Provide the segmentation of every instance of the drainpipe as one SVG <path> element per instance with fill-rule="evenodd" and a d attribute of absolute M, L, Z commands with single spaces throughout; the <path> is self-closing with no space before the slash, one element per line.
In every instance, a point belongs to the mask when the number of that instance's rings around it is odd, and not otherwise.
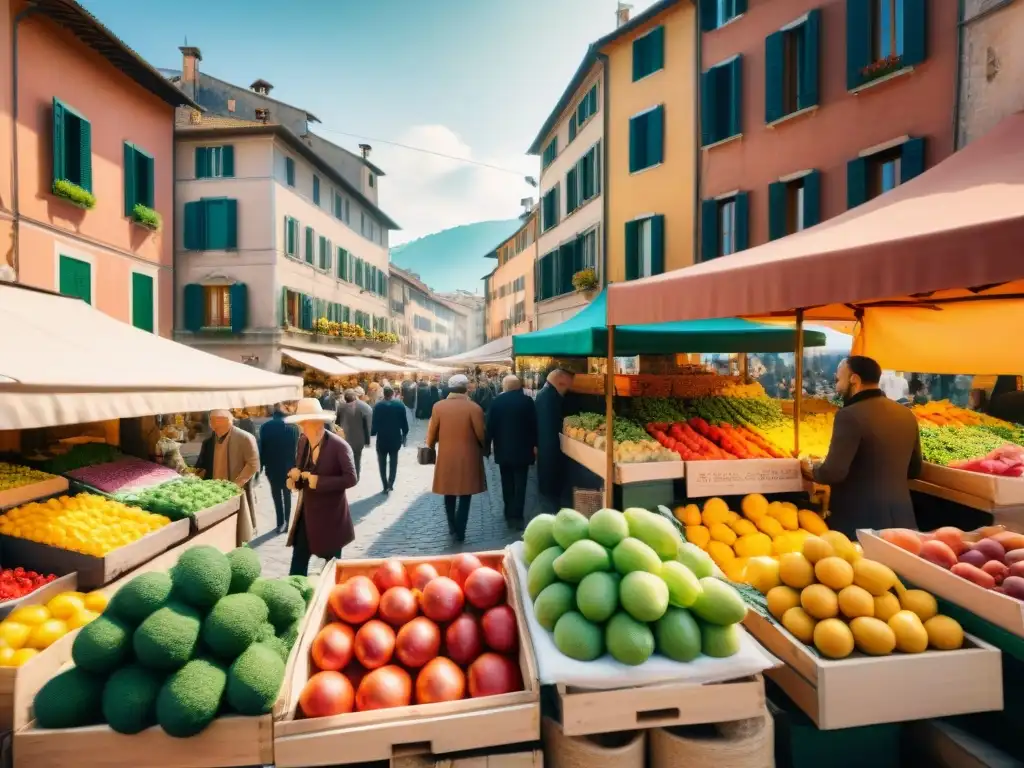
<path fill-rule="evenodd" d="M 956 54 L 957 59 L 956 66 L 955 99 L 953 107 L 953 151 L 956 152 L 960 147 L 961 100 L 963 92 L 963 80 L 964 70 L 962 58 L 964 49 L 965 27 L 965 0 L 958 0 L 958 20 Z"/>
<path fill-rule="evenodd" d="M 12 25 L 11 72 L 12 112 L 12 156 L 11 160 L 12 182 L 12 257 L 16 283 L 19 275 L 20 231 L 19 159 L 18 140 L 19 99 L 18 78 L 18 32 L 21 21 L 39 12 L 33 5 L 24 9 L 14 16 Z"/>
<path fill-rule="evenodd" d="M 601 282 L 604 287 L 609 286 L 608 273 L 609 262 L 608 251 L 608 232 L 609 210 L 608 194 L 609 166 L 607 159 L 608 153 L 607 149 L 610 123 L 609 114 L 610 99 L 609 95 L 608 58 L 606 54 L 598 52 L 598 58 L 602 66 L 603 96 L 603 112 L 602 121 L 603 125 L 602 146 L 602 207 L 601 248 L 602 252 L 601 271 Z"/>
<path fill-rule="evenodd" d="M 169 235 L 171 240 L 172 259 L 171 263 L 172 277 L 172 325 L 169 338 L 174 339 L 175 332 L 179 327 L 178 321 L 180 312 L 179 301 L 179 276 L 176 257 L 176 217 L 178 194 L 176 174 L 177 170 L 177 153 L 176 128 L 177 108 L 173 108 L 172 117 L 172 205 L 169 218 L 171 223 Z M 163 236 L 168 236 L 167 228 Z"/>
<path fill-rule="evenodd" d="M 695 79 L 693 112 L 694 128 L 693 134 L 695 159 L 694 166 L 692 245 L 692 264 L 699 264 L 700 251 L 702 218 L 701 214 L 702 168 L 703 159 L 701 134 L 701 118 L 700 111 L 701 101 L 700 86 L 701 82 L 702 42 L 702 31 L 699 7 L 695 2 L 695 47 L 694 75 Z"/>

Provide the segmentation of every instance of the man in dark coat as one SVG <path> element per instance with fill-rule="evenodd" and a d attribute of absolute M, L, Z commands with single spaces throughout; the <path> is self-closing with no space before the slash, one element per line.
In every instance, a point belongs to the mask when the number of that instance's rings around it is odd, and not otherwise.
<path fill-rule="evenodd" d="M 401 382 L 400 388 L 401 394 L 401 398 L 406 408 L 414 410 L 416 402 L 416 393 L 417 387 L 415 382 L 411 379 L 406 379 Z"/>
<path fill-rule="evenodd" d="M 397 471 L 398 452 L 405 444 L 409 429 L 406 407 L 403 402 L 394 397 L 394 391 L 389 385 L 383 388 L 383 399 L 374 407 L 371 434 L 377 438 L 376 445 L 379 469 L 384 493 L 393 492 Z M 387 467 L 390 459 L 390 469 Z"/>
<path fill-rule="evenodd" d="M 429 419 L 432 406 L 431 395 L 431 389 L 429 383 L 426 379 L 422 379 L 418 384 L 416 391 L 416 397 L 415 418 L 422 420 Z"/>
<path fill-rule="evenodd" d="M 816 482 L 831 486 L 829 525 L 855 540 L 856 529 L 917 528 L 907 480 L 919 477 L 922 469 L 922 457 L 917 419 L 910 410 L 887 398 L 879 387 L 881 368 L 872 358 L 852 355 L 840 364 L 837 374 L 837 392 L 843 397 L 844 405 L 835 417 L 832 437 L 826 459 L 820 465 L 804 461 L 804 472 Z"/>
<path fill-rule="evenodd" d="M 526 488 L 530 464 L 534 462 L 537 450 L 537 416 L 534 401 L 523 392 L 521 382 L 515 375 L 507 375 L 502 382 L 504 392 L 494 399 L 486 418 L 485 452 L 491 452 L 500 472 L 505 519 L 509 526 L 519 528 L 524 522 Z"/>
<path fill-rule="evenodd" d="M 479 405 L 486 415 L 487 415 L 496 397 L 486 376 L 481 376 L 475 388 L 472 393 L 471 399 Z"/>
<path fill-rule="evenodd" d="M 280 404 L 274 406 L 272 418 L 260 427 L 259 434 L 261 469 L 266 473 L 276 514 L 277 529 L 280 534 L 286 532 L 291 513 L 292 492 L 286 487 L 288 473 L 295 465 L 298 436 L 298 428 L 285 422 L 285 415 Z"/>
<path fill-rule="evenodd" d="M 563 369 L 555 369 L 549 373 L 546 384 L 536 398 L 538 490 L 549 506 L 560 507 L 565 471 L 559 436 L 562 429 L 564 398 L 572 384 L 574 374 Z"/>
<path fill-rule="evenodd" d="M 304 398 L 298 402 L 295 414 L 286 418 L 287 422 L 298 424 L 302 433 L 298 442 L 296 465 L 289 473 L 288 487 L 301 492 L 290 529 L 287 544 L 293 548 L 290 575 L 307 575 L 311 556 L 315 555 L 324 559 L 340 557 L 342 549 L 354 540 L 354 529 L 345 492 L 356 484 L 357 477 L 351 448 L 343 439 L 326 428 L 334 419 L 336 414 L 324 410 L 317 398 Z"/>

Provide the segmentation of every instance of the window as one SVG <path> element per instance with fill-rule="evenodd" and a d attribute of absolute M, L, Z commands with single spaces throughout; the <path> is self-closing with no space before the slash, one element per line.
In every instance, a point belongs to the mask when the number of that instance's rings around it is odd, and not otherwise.
<path fill-rule="evenodd" d="M 559 189 L 557 184 L 542 197 L 542 222 L 541 231 L 545 232 L 557 225 L 559 218 Z"/>
<path fill-rule="evenodd" d="M 318 175 L 314 174 L 312 184 L 312 198 L 315 205 L 320 206 L 320 179 Z"/>
<path fill-rule="evenodd" d="M 765 117 L 766 123 L 772 123 L 787 115 L 819 104 L 820 9 L 813 9 L 802 21 L 767 36 L 765 46 L 766 54 Z"/>
<path fill-rule="evenodd" d="M 210 147 L 196 147 L 194 151 L 195 179 L 234 177 L 234 147 L 229 145 Z"/>
<path fill-rule="evenodd" d="M 339 246 L 336 252 L 336 274 L 338 278 L 344 281 L 348 281 L 349 277 L 348 262 L 348 252 L 343 248 Z"/>
<path fill-rule="evenodd" d="M 305 229 L 305 262 L 311 265 L 315 263 L 315 234 L 313 228 L 307 226 Z"/>
<path fill-rule="evenodd" d="M 57 99 L 53 99 L 53 141 L 52 145 L 53 163 L 53 181 L 67 181 L 91 193 L 92 189 L 92 170 L 91 123 L 72 108 Z"/>
<path fill-rule="evenodd" d="M 663 162 L 664 146 L 664 106 L 659 106 L 631 118 L 629 125 L 629 169 L 631 173 L 658 165 Z"/>
<path fill-rule="evenodd" d="M 574 124 L 577 129 L 581 129 L 586 122 L 598 112 L 598 85 L 594 84 L 580 102 L 574 115 L 576 123 L 570 122 L 570 140 L 572 140 L 574 132 L 573 129 Z"/>
<path fill-rule="evenodd" d="M 656 215 L 628 222 L 625 226 L 625 271 L 626 281 L 664 273 L 664 216 Z"/>
<path fill-rule="evenodd" d="M 205 286 L 204 291 L 206 300 L 203 327 L 212 328 L 231 327 L 231 306 L 229 286 Z"/>
<path fill-rule="evenodd" d="M 891 73 L 920 64 L 927 56 L 926 0 L 846 0 L 847 87 L 852 90 Z"/>
<path fill-rule="evenodd" d="M 637 81 L 654 73 L 664 68 L 664 26 L 658 26 L 642 36 L 635 39 L 632 44 L 632 81 Z"/>
<path fill-rule="evenodd" d="M 848 208 L 853 208 L 921 174 L 925 168 L 925 138 L 912 138 L 901 144 L 867 156 L 855 158 L 847 164 L 847 198 Z"/>
<path fill-rule="evenodd" d="M 350 206 L 350 201 L 347 197 L 344 201 L 344 221 L 347 225 L 350 224 L 350 213 L 351 215 Z"/>
<path fill-rule="evenodd" d="M 295 187 L 295 164 L 294 159 L 286 156 L 285 161 L 286 181 L 289 186 Z"/>
<path fill-rule="evenodd" d="M 184 233 L 183 242 L 185 250 L 232 250 L 237 248 L 237 233 L 238 229 L 237 200 L 226 198 L 201 198 L 200 200 L 186 203 L 184 207 Z"/>
<path fill-rule="evenodd" d="M 870 3 L 872 16 L 871 23 L 872 56 L 874 61 L 879 61 L 892 56 L 901 56 L 903 52 L 903 0 L 874 0 Z"/>
<path fill-rule="evenodd" d="M 573 113 L 569 118 L 568 131 L 568 142 L 572 142 L 576 138 L 577 132 L 577 114 Z"/>
<path fill-rule="evenodd" d="M 92 266 L 89 262 L 60 254 L 59 261 L 59 292 L 64 295 L 80 298 L 87 303 L 92 304 Z"/>
<path fill-rule="evenodd" d="M 153 157 L 137 146 L 126 142 L 123 146 L 124 164 L 124 215 L 132 217 L 136 205 L 141 205 L 151 209 L 154 208 L 154 161 Z"/>
<path fill-rule="evenodd" d="M 701 261 L 706 261 L 744 250 L 749 247 L 749 195 L 745 192 L 740 192 L 729 198 L 704 200 L 701 206 Z"/>
<path fill-rule="evenodd" d="M 542 155 L 542 170 L 547 168 L 556 158 L 558 154 L 558 148 L 557 137 L 555 135 L 544 149 Z"/>
<path fill-rule="evenodd" d="M 131 296 L 131 310 L 132 326 L 153 333 L 155 324 L 155 303 L 154 278 L 150 275 L 132 271 Z"/>
<path fill-rule="evenodd" d="M 329 239 L 324 236 L 320 236 L 318 242 L 318 265 L 319 269 L 325 272 L 330 272 L 332 264 L 332 245 Z"/>
<path fill-rule="evenodd" d="M 298 240 L 299 224 L 297 220 L 285 215 L 284 226 L 285 246 L 284 250 L 286 255 L 293 258 L 299 258 L 299 249 Z"/>
<path fill-rule="evenodd" d="M 375 179 L 374 175 L 371 171 L 368 175 L 368 184 L 370 188 L 374 188 L 375 184 Z"/>
<path fill-rule="evenodd" d="M 600 193 L 600 142 L 585 153 L 573 168 L 567 173 L 566 182 L 566 215 L 570 214 L 585 203 L 594 198 Z"/>
<path fill-rule="evenodd" d="M 769 239 L 774 240 L 789 234 L 797 233 L 820 222 L 820 172 L 812 171 L 793 180 L 775 182 L 769 185 Z"/>
<path fill-rule="evenodd" d="M 741 134 L 742 130 L 741 113 L 742 83 L 742 57 L 738 55 L 731 59 L 712 67 L 701 75 L 701 123 L 702 145 L 707 146 Z"/>
<path fill-rule="evenodd" d="M 526 321 L 525 301 L 520 301 L 514 305 L 512 321 L 515 326 Z"/>
<path fill-rule="evenodd" d="M 343 219 L 343 200 L 341 196 L 336 191 L 334 194 L 334 204 L 333 208 L 334 212 L 334 216 L 340 220 Z"/>
<path fill-rule="evenodd" d="M 747 8 L 747 0 L 699 0 L 699 8 L 702 31 L 711 31 L 723 26 L 745 12 Z"/>

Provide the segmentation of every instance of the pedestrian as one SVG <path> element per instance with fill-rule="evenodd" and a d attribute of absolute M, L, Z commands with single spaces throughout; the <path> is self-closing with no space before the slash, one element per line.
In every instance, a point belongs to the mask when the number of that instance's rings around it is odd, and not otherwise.
<path fill-rule="evenodd" d="M 565 369 L 557 368 L 548 374 L 545 384 L 536 398 L 537 434 L 537 466 L 538 490 L 548 506 L 556 511 L 560 506 L 565 473 L 564 461 L 560 441 L 563 417 L 564 399 L 572 384 L 573 374 Z"/>
<path fill-rule="evenodd" d="M 386 385 L 382 391 L 382 400 L 373 408 L 372 435 L 376 436 L 376 447 L 379 470 L 383 488 L 382 492 L 386 494 L 393 491 L 397 472 L 398 452 L 405 444 L 409 430 L 409 426 L 406 409 L 401 400 L 394 398 L 394 389 Z M 390 459 L 390 469 L 387 467 Z"/>
<path fill-rule="evenodd" d="M 325 428 L 335 419 L 335 414 L 324 410 L 316 398 L 303 398 L 298 404 L 295 414 L 285 420 L 298 425 L 301 433 L 298 440 L 296 466 L 288 474 L 288 486 L 301 492 L 292 520 L 286 545 L 293 548 L 289 575 L 307 575 L 311 556 L 315 555 L 324 559 L 340 558 L 342 549 L 354 540 L 354 529 L 345 492 L 356 484 L 357 478 L 351 449 L 347 442 Z"/>
<path fill-rule="evenodd" d="M 917 419 L 909 409 L 887 398 L 879 386 L 881 368 L 875 360 L 862 356 L 850 356 L 838 368 L 837 392 L 843 397 L 843 406 L 835 415 L 833 434 L 824 463 L 803 462 L 804 474 L 818 483 L 831 486 L 829 525 L 854 539 L 857 529 L 917 528 L 907 479 L 919 477 L 922 469 L 922 457 Z"/>
<path fill-rule="evenodd" d="M 251 540 L 255 533 L 256 522 L 252 480 L 260 468 L 260 459 L 255 437 L 235 425 L 233 416 L 229 410 L 215 410 L 210 413 L 209 421 L 213 433 L 203 441 L 195 466 L 203 478 L 232 481 L 243 490 L 242 507 L 239 513 L 236 531 L 236 545 L 240 546 Z"/>
<path fill-rule="evenodd" d="M 529 468 L 535 459 L 537 450 L 537 418 L 534 401 L 524 393 L 519 377 L 511 374 L 502 379 L 503 393 L 495 398 L 486 419 L 485 452 L 492 454 L 500 472 L 505 521 L 510 527 L 521 528 L 524 522 L 526 491 Z"/>
<path fill-rule="evenodd" d="M 430 418 L 430 388 L 429 383 L 425 377 L 418 382 L 416 389 L 416 396 L 415 417 L 419 420 L 425 420 Z"/>
<path fill-rule="evenodd" d="M 283 533 L 287 531 L 291 513 L 292 492 L 287 486 L 287 477 L 289 472 L 295 465 L 298 436 L 298 430 L 294 425 L 286 423 L 284 410 L 281 404 L 276 404 L 271 419 L 260 426 L 260 455 L 261 465 L 269 484 L 276 515 L 277 533 Z"/>
<path fill-rule="evenodd" d="M 429 402 L 429 409 L 427 414 L 427 418 L 431 417 L 434 406 L 443 399 L 442 394 L 442 390 L 437 378 L 430 384 L 428 400 Z"/>
<path fill-rule="evenodd" d="M 416 383 L 411 378 L 407 378 L 401 382 L 401 398 L 406 408 L 413 412 L 416 404 Z"/>
<path fill-rule="evenodd" d="M 495 396 L 487 377 L 482 374 L 477 384 L 472 399 L 480 406 L 486 416 L 490 409 L 494 400 Z"/>
<path fill-rule="evenodd" d="M 364 448 L 370 443 L 372 418 L 373 409 L 369 405 L 358 398 L 357 390 L 351 389 L 346 389 L 343 394 L 343 403 L 339 405 L 335 418 L 336 424 L 344 430 L 345 438 L 352 451 L 357 480 L 361 477 L 361 459 Z"/>
<path fill-rule="evenodd" d="M 464 541 L 472 495 L 486 491 L 486 481 L 483 462 L 485 434 L 485 423 L 482 409 L 467 397 L 469 380 L 465 375 L 457 374 L 448 381 L 449 396 L 435 405 L 428 426 L 426 443 L 430 448 L 437 447 L 432 491 L 443 496 L 449 532 L 459 542 Z"/>

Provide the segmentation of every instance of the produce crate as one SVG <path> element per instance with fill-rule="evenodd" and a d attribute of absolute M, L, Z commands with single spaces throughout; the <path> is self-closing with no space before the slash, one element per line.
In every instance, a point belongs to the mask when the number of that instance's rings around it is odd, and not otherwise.
<path fill-rule="evenodd" d="M 71 573 L 59 577 L 40 588 L 20 598 L 0 603 L 0 621 L 16 608 L 23 605 L 31 605 L 44 604 L 57 594 L 68 591 L 76 591 L 78 587 L 77 574 Z M 5 567 L 17 567 L 16 562 Z"/>
<path fill-rule="evenodd" d="M 959 491 L 988 501 L 997 506 L 1024 505 L 1024 478 L 1002 477 L 967 471 L 925 462 L 922 466 L 921 480 L 925 482 Z"/>
<path fill-rule="evenodd" d="M 929 651 L 919 654 L 901 654 L 873 657 L 857 654 L 839 661 L 821 658 L 787 631 L 753 610 L 748 610 L 743 624 L 761 644 L 785 664 L 765 672 L 822 730 L 901 722 L 961 714 L 1001 710 L 1003 706 L 1002 659 L 999 650 L 975 637 L 966 634 L 964 648 L 956 651 Z"/>
<path fill-rule="evenodd" d="M 60 575 L 77 572 L 80 587 L 87 590 L 101 587 L 115 580 L 122 574 L 149 560 L 187 538 L 190 524 L 188 520 L 179 520 L 151 533 L 132 543 L 119 548 L 102 557 L 96 557 L 10 536 L 0 536 L 0 550 L 2 562 L 14 562 L 41 573 L 54 573 Z"/>
<path fill-rule="evenodd" d="M 884 564 L 919 588 L 967 609 L 972 613 L 1020 637 L 1024 637 L 1024 603 L 1012 597 L 979 587 L 968 580 L 886 541 L 872 531 L 858 530 L 858 538 L 866 557 Z"/>
<path fill-rule="evenodd" d="M 684 477 L 685 463 L 681 461 L 663 461 L 636 463 L 616 463 L 614 484 L 628 484 L 661 480 L 672 480 Z M 606 455 L 604 451 L 561 434 L 560 441 L 563 454 L 580 464 L 597 476 L 606 480 Z"/>
<path fill-rule="evenodd" d="M 539 748 L 530 750 L 521 747 L 496 752 L 484 751 L 448 756 L 441 758 L 423 755 L 393 758 L 390 762 L 389 768 L 544 768 L 544 752 Z"/>
<path fill-rule="evenodd" d="M 190 531 L 192 535 L 208 529 L 240 510 L 242 495 L 239 495 L 207 509 L 201 510 L 189 519 L 190 525 Z"/>
<path fill-rule="evenodd" d="M 441 754 L 536 741 L 540 736 L 540 708 L 536 666 L 518 594 L 511 580 L 512 567 L 505 568 L 504 552 L 475 553 L 483 564 L 502 570 L 506 578 L 508 599 L 517 617 L 519 640 L 519 663 L 525 689 L 521 692 L 450 702 L 353 713 L 324 718 L 302 719 L 297 709 L 299 693 L 310 676 L 311 664 L 309 649 L 316 634 L 327 622 L 327 593 L 320 593 L 313 606 L 313 616 L 301 641 L 302 647 L 292 675 L 288 711 L 275 726 L 275 755 L 277 768 L 301 768 L 370 762 L 420 754 Z M 359 574 L 370 575 L 384 560 L 338 561 L 336 582 Z M 447 575 L 452 557 L 398 558 L 408 568 L 424 562 L 433 565 L 441 575 Z"/>
<path fill-rule="evenodd" d="M 55 476 L 50 479 L 6 490 L 0 491 L 0 510 L 4 510 L 18 506 L 25 503 L 66 492 L 69 486 L 67 478 Z"/>
<path fill-rule="evenodd" d="M 738 459 L 734 460 L 706 460 L 686 462 L 686 492 L 688 498 L 743 495 L 754 493 L 764 494 L 802 492 L 809 487 L 803 480 L 799 459 Z"/>

